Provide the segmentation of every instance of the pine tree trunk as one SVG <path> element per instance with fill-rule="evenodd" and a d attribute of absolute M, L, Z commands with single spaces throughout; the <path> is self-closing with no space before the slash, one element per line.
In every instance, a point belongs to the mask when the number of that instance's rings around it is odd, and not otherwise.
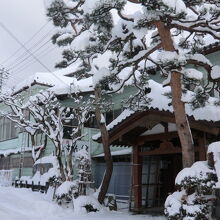
<path fill-rule="evenodd" d="M 100 88 L 95 88 L 96 107 L 95 114 L 96 114 L 96 118 L 101 134 L 103 147 L 104 153 L 104 157 L 106 164 L 106 168 L 103 180 L 101 184 L 101 186 L 100 191 L 98 196 L 98 200 L 101 204 L 104 202 L 105 196 L 107 192 L 110 182 L 112 174 L 113 168 L 113 162 L 110 149 L 109 141 L 109 137 L 107 129 L 105 123 L 101 123 L 101 116 L 100 103 L 99 103 L 101 99 L 101 92 Z"/>
<path fill-rule="evenodd" d="M 193 164 L 195 160 L 194 145 L 190 127 L 188 121 L 186 113 L 184 104 L 181 99 L 182 95 L 182 93 L 181 74 L 177 72 L 173 71 L 171 74 L 171 82 L 170 82 L 172 97 L 172 104 L 174 111 L 175 118 L 177 129 L 181 144 L 182 150 L 182 159 L 183 167 L 189 167 Z M 165 51 L 175 51 L 173 41 L 171 37 L 170 30 L 167 26 L 165 26 L 163 22 L 160 21 L 156 23 L 156 24 L 160 37 L 162 45 Z"/>

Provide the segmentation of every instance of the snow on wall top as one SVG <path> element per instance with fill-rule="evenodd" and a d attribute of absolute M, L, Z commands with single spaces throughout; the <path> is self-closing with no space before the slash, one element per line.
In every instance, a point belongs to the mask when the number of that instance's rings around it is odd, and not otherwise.
<path fill-rule="evenodd" d="M 189 91 L 185 94 L 183 94 L 182 99 L 186 104 L 185 105 L 186 112 L 188 116 L 193 116 L 195 120 L 197 120 L 214 121 L 212 122 L 220 121 L 220 110 L 219 106 L 216 106 L 215 103 L 216 99 L 212 97 L 209 98 L 206 106 L 205 107 L 201 107 L 193 110 L 190 104 L 189 104 L 185 102 L 189 102 L 192 98 L 194 94 L 194 93 Z M 171 99 L 167 98 L 169 97 L 164 94 L 168 94 L 172 91 L 171 90 L 170 86 L 163 87 L 162 84 L 158 83 L 153 80 L 149 80 L 148 83 L 149 83 L 149 87 L 152 91 L 146 96 L 152 100 L 146 108 L 158 109 L 160 111 L 166 111 L 173 112 L 173 108 L 171 104 Z M 126 109 L 114 120 L 108 125 L 107 126 L 108 131 L 112 130 L 114 127 L 130 116 L 135 113 L 134 111 Z M 101 133 L 100 132 L 93 136 L 93 140 L 97 140 L 101 137 Z"/>
<path fill-rule="evenodd" d="M 34 165 L 39 164 L 46 163 L 50 163 L 54 165 L 55 166 L 57 166 L 57 160 L 56 156 L 46 156 L 41 158 L 40 158 L 36 161 L 35 161 Z"/>
<path fill-rule="evenodd" d="M 0 152 L 0 155 L 4 156 L 5 157 L 6 157 L 12 154 L 17 154 L 21 152 L 21 148 L 16 148 L 14 149 L 1 150 Z M 32 151 L 32 148 L 28 147 L 25 147 L 24 151 L 27 152 Z"/>

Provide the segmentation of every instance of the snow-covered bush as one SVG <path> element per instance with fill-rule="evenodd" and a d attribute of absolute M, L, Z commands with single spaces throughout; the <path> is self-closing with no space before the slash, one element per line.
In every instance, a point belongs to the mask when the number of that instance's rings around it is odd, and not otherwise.
<path fill-rule="evenodd" d="M 103 210 L 103 207 L 94 196 L 79 196 L 78 198 L 74 199 L 73 200 L 74 212 L 77 213 L 82 213 L 95 212 Z"/>
<path fill-rule="evenodd" d="M 179 192 L 175 192 L 171 195 L 168 196 L 165 203 L 165 215 L 171 220 L 175 220 L 179 219 L 181 215 L 182 199 L 185 194 L 185 191 L 181 191 Z"/>
<path fill-rule="evenodd" d="M 78 185 L 76 181 L 64 181 L 57 189 L 55 195 L 55 199 L 59 205 L 61 205 L 72 201 L 72 199 L 78 196 Z"/>
<path fill-rule="evenodd" d="M 179 190 L 178 192 L 174 192 L 173 194 L 168 196 L 165 203 L 165 214 L 167 218 L 172 220 L 175 219 L 210 219 L 212 200 L 215 197 L 212 195 L 213 189 L 217 181 L 217 176 L 214 168 L 210 167 L 209 166 L 207 161 L 200 161 L 193 164 L 192 167 L 183 169 L 184 170 L 180 171 L 176 178 L 175 184 Z"/>

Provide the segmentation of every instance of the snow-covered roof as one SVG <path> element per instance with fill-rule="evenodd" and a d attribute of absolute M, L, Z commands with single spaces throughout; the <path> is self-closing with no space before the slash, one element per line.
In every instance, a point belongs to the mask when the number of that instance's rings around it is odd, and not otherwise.
<path fill-rule="evenodd" d="M 61 95 L 68 94 L 74 92 L 89 92 L 94 90 L 93 84 L 92 77 L 91 77 L 83 79 L 79 80 L 78 80 L 75 78 L 70 78 L 72 79 L 72 83 L 69 86 L 65 85 L 61 85 L 52 87 L 51 90 L 55 92 L 56 95 Z"/>
<path fill-rule="evenodd" d="M 52 90 L 58 95 L 67 94 L 74 91 L 81 92 L 85 92 L 92 91 L 93 89 L 92 78 L 90 78 L 79 80 L 73 77 L 69 77 L 68 75 L 75 71 L 77 67 L 73 66 L 72 66 L 67 68 L 60 70 L 52 72 L 38 72 L 32 75 L 26 79 L 17 84 L 13 89 L 13 93 L 17 93 L 25 89 L 30 87 L 35 84 L 46 85 L 44 86 L 52 87 L 51 90 Z"/>
<path fill-rule="evenodd" d="M 145 107 L 148 109 L 155 109 L 161 111 L 167 111 L 173 113 L 173 108 L 171 104 L 170 106 L 171 100 L 168 96 L 164 94 L 168 94 L 172 91 L 171 90 L 170 86 L 163 87 L 162 84 L 158 83 L 153 80 L 149 80 L 148 83 L 149 83 L 149 87 L 151 91 L 148 95 L 147 93 L 147 98 L 151 99 L 150 103 Z M 216 98 L 210 97 L 207 102 L 207 105 L 193 110 L 191 106 L 191 104 L 187 103 L 185 105 L 186 112 L 188 116 L 193 116 L 195 120 L 200 120 L 211 121 L 215 122 L 220 121 L 220 107 L 216 105 L 215 106 Z M 107 126 L 107 130 L 109 131 L 111 130 L 126 119 L 135 113 L 135 111 L 127 109 L 126 109 L 114 120 L 108 125 Z M 185 102 L 189 102 L 192 98 L 194 94 L 193 92 L 188 91 L 187 93 L 183 94 L 182 99 Z M 93 140 L 97 140 L 101 137 L 101 133 L 100 132 L 93 136 Z"/>

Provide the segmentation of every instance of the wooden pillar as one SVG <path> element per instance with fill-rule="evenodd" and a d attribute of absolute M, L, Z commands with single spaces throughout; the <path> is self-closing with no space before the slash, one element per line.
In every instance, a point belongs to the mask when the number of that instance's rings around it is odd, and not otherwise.
<path fill-rule="evenodd" d="M 207 158 L 207 152 L 206 139 L 205 132 L 203 135 L 198 138 L 199 152 L 199 160 L 201 161 L 205 161 Z"/>
<path fill-rule="evenodd" d="M 140 148 L 137 146 L 133 146 L 133 173 L 133 181 L 132 188 L 134 199 L 134 211 L 139 211 L 142 205 L 142 163 L 141 158 L 139 152 L 140 152 Z"/>

